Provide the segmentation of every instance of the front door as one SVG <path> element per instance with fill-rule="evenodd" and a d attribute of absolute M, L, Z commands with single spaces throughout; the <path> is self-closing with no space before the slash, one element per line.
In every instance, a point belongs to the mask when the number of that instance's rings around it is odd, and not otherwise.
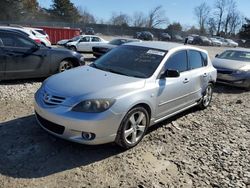
<path fill-rule="evenodd" d="M 167 61 L 164 68 L 165 69 L 164 71 L 168 69 L 174 70 L 178 70 L 180 72 L 180 76 L 176 78 L 170 78 L 160 79 L 156 80 L 159 86 L 157 100 L 157 107 L 156 109 L 157 119 L 159 119 L 171 114 L 188 106 L 191 105 L 190 99 L 190 93 L 192 92 L 191 87 L 192 83 L 191 82 L 191 76 L 188 71 L 188 67 L 187 52 L 186 50 L 181 50 L 172 55 Z"/>

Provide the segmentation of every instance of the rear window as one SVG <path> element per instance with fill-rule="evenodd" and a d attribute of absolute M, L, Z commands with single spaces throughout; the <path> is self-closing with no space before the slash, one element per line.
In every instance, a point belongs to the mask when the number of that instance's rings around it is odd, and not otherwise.
<path fill-rule="evenodd" d="M 240 61 L 245 61 L 250 62 L 250 52 L 244 51 L 243 51 L 228 50 L 224 52 L 217 57 L 218 58 L 222 59 L 226 59 Z"/>
<path fill-rule="evenodd" d="M 37 32 L 43 35 L 46 35 L 46 32 L 43 30 L 36 30 Z"/>

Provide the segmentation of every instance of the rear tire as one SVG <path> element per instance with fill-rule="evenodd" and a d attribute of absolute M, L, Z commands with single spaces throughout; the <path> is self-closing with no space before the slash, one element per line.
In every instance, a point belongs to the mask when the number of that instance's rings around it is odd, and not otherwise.
<path fill-rule="evenodd" d="M 210 104 L 212 100 L 213 90 L 213 85 L 210 83 L 209 83 L 201 100 L 199 106 L 200 109 L 204 109 L 207 108 Z"/>
<path fill-rule="evenodd" d="M 72 62 L 68 60 L 64 60 L 60 63 L 59 67 L 59 71 L 60 73 L 73 68 L 74 66 Z"/>
<path fill-rule="evenodd" d="M 121 124 L 117 133 L 116 141 L 114 142 L 120 146 L 125 149 L 127 149 L 131 148 L 135 146 L 141 141 L 145 134 L 147 130 L 149 123 L 149 115 L 147 111 L 142 107 L 138 106 L 130 110 L 126 115 L 121 123 Z"/>

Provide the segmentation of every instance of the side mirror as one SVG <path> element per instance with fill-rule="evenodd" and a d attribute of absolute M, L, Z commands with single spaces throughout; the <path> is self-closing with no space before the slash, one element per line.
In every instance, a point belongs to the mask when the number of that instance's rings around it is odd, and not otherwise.
<path fill-rule="evenodd" d="M 215 57 L 218 57 L 219 55 L 220 54 L 216 54 Z"/>
<path fill-rule="evenodd" d="M 176 78 L 180 76 L 180 74 L 178 70 L 175 70 L 167 69 L 161 76 L 160 78 L 163 79 L 167 77 L 172 78 Z"/>

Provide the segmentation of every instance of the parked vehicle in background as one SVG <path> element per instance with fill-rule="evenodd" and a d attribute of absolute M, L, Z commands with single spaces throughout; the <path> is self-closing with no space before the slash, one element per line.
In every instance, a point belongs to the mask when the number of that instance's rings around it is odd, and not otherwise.
<path fill-rule="evenodd" d="M 24 27 L 24 29 L 28 31 L 29 32 L 30 32 L 39 39 L 41 40 L 41 44 L 45 46 L 50 47 L 51 45 L 51 41 L 50 43 L 49 37 L 43 29 L 37 28 Z"/>
<path fill-rule="evenodd" d="M 151 32 L 147 31 L 143 31 L 141 32 L 137 32 L 136 34 L 136 38 L 142 40 L 148 41 L 152 41 L 154 38 L 154 36 Z"/>
<path fill-rule="evenodd" d="M 220 54 L 221 55 L 217 54 L 215 59 L 213 60 L 213 64 L 215 68 L 216 68 L 218 73 L 218 77 L 217 81 L 220 82 L 230 84 L 237 86 L 244 87 L 248 89 L 250 89 L 250 51 L 249 49 L 245 49 L 241 48 L 243 49 L 237 49 L 227 50 Z"/>
<path fill-rule="evenodd" d="M 16 31 L 23 34 L 27 36 L 34 41 L 39 44 L 41 44 L 41 40 L 33 34 L 31 33 L 33 32 L 30 32 L 22 27 L 23 26 L 0 26 L 0 29 L 4 29 Z"/>
<path fill-rule="evenodd" d="M 219 46 L 219 47 L 223 45 L 223 43 L 219 40 L 215 38 L 210 38 L 211 41 L 213 46 Z"/>
<path fill-rule="evenodd" d="M 233 47 L 238 47 L 238 43 L 237 43 L 231 39 L 225 39 L 226 45 L 226 46 Z"/>
<path fill-rule="evenodd" d="M 84 64 L 84 58 L 81 54 L 65 49 L 46 47 L 40 44 L 36 43 L 26 35 L 22 33 L 18 30 L 16 31 L 12 29 L 0 29 L 0 80 L 22 79 L 27 78 L 31 78 L 46 77 L 59 72 L 62 72 L 68 69 L 79 66 Z"/>
<path fill-rule="evenodd" d="M 213 85 L 216 80 L 216 70 L 212 65 L 208 55 L 206 51 L 193 47 L 163 42 L 135 42 L 133 43 L 127 43 L 112 50 L 88 66 L 67 71 L 61 74 L 54 75 L 46 80 L 35 95 L 35 110 L 37 119 L 39 123 L 45 130 L 54 135 L 75 142 L 93 145 L 114 142 L 126 149 L 136 146 L 141 141 L 149 126 L 153 125 L 185 110 L 198 105 L 202 109 L 208 107 L 212 99 Z M 55 102 L 55 97 L 60 99 Z"/>
<path fill-rule="evenodd" d="M 192 42 L 192 44 L 197 45 L 201 45 L 208 46 L 212 45 L 211 39 L 210 41 L 207 37 L 203 36 L 194 36 Z"/>
<path fill-rule="evenodd" d="M 71 39 L 65 39 L 57 42 L 57 45 L 66 47 L 66 45 L 68 42 L 72 42 L 79 41 L 81 37 L 81 35 L 77 36 L 76 36 Z"/>
<path fill-rule="evenodd" d="M 121 38 L 117 38 L 119 39 L 115 39 L 111 41 L 106 44 L 98 45 L 100 46 L 95 46 L 92 48 L 93 54 L 94 56 L 98 58 L 99 57 L 106 53 L 112 49 L 123 44 L 131 42 L 138 42 L 141 40 L 137 39 L 131 39 Z"/>
<path fill-rule="evenodd" d="M 88 35 L 95 35 L 95 32 L 93 28 L 89 27 L 88 26 L 85 30 L 85 34 Z"/>
<path fill-rule="evenodd" d="M 160 33 L 160 34 L 158 38 L 159 41 L 170 41 L 171 40 L 171 36 L 167 33 Z"/>
<path fill-rule="evenodd" d="M 183 42 L 184 40 L 182 36 L 175 34 L 176 35 L 172 35 L 171 39 L 172 37 L 172 41 L 179 42 Z"/>
<path fill-rule="evenodd" d="M 97 46 L 108 43 L 109 42 L 105 40 L 98 36 L 92 35 L 80 35 L 78 40 L 73 41 L 71 42 L 67 42 L 66 47 L 72 50 L 80 52 L 92 52 L 92 50 L 93 46 Z"/>
<path fill-rule="evenodd" d="M 185 43 L 188 44 L 192 44 L 195 37 L 198 37 L 200 35 L 193 34 L 188 36 L 185 38 Z"/>

